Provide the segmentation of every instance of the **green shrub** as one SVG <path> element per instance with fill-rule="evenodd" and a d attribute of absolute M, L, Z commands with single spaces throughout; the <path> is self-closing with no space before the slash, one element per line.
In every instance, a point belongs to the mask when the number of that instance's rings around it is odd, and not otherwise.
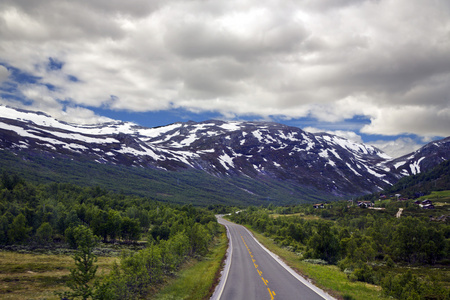
<path fill-rule="evenodd" d="M 363 282 L 368 282 L 366 283 L 374 284 L 375 282 L 375 273 L 372 267 L 365 265 L 361 268 L 356 269 L 353 273 L 356 278 L 356 280 Z"/>
<path fill-rule="evenodd" d="M 320 259 L 304 259 L 303 261 L 308 263 L 320 265 L 328 265 L 328 262 L 324 260 Z"/>

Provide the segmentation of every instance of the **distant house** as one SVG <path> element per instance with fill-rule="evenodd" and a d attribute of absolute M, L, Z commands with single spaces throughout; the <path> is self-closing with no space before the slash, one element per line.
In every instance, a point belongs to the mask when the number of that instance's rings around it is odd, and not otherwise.
<path fill-rule="evenodd" d="M 414 204 L 419 205 L 421 204 L 421 201 L 420 200 L 416 200 L 414 203 Z"/>
<path fill-rule="evenodd" d="M 316 209 L 320 208 L 324 208 L 324 204 L 322 203 L 318 204 L 314 204 L 313 207 Z"/>
<path fill-rule="evenodd" d="M 388 197 L 386 195 L 382 194 L 381 194 L 379 198 L 380 199 L 385 199 Z"/>
<path fill-rule="evenodd" d="M 397 199 L 399 200 L 397 201 L 407 201 L 408 199 L 403 197 L 401 197 Z"/>
<path fill-rule="evenodd" d="M 424 209 L 435 209 L 434 205 L 432 204 L 427 204 L 426 205 L 422 205 L 420 206 Z"/>
<path fill-rule="evenodd" d="M 426 209 L 433 209 L 435 208 L 434 205 L 433 205 L 431 200 L 427 199 L 425 200 L 423 200 L 419 205 L 421 208 Z"/>
<path fill-rule="evenodd" d="M 362 208 L 372 207 L 375 205 L 370 201 L 359 201 L 358 200 L 357 205 Z"/>

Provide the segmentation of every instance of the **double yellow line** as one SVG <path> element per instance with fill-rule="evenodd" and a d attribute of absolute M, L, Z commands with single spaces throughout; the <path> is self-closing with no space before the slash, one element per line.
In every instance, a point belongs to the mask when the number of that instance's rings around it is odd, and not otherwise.
<path fill-rule="evenodd" d="M 249 253 L 256 270 L 257 270 L 258 273 L 265 285 L 265 286 L 268 286 L 268 281 L 269 280 L 264 279 L 264 277 L 262 275 L 262 270 L 261 272 L 258 268 L 259 266 L 257 265 L 253 255 L 250 249 L 246 243 L 242 235 L 241 234 L 241 238 Z M 267 289 L 271 297 L 271 300 L 274 300 L 274 296 L 276 296 L 275 292 L 270 290 L 270 289 L 271 288 L 267 287 Z"/>

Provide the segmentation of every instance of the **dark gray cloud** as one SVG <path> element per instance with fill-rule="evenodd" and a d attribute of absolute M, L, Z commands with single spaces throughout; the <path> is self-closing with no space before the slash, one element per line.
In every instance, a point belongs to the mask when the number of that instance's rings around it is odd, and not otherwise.
<path fill-rule="evenodd" d="M 340 122 L 362 114 L 372 122 L 361 129 L 364 133 L 394 135 L 409 132 L 423 136 L 450 136 L 450 2 L 445 0 L 430 1 L 384 0 L 303 0 L 282 2 L 273 0 L 183 1 L 173 0 L 159 1 L 128 1 L 112 0 L 91 1 L 45 0 L 41 1 L 5 0 L 0 5 L 0 62 L 15 67 L 38 77 L 56 89 L 48 89 L 40 84 L 29 84 L 18 87 L 22 93 L 33 100 L 36 107 L 53 111 L 61 107 L 57 99 L 67 99 L 73 106 L 86 105 L 134 111 L 146 111 L 181 108 L 197 111 L 212 111 L 235 116 L 242 114 L 264 117 L 272 115 L 294 118 L 309 116 L 325 122 Z M 48 67 L 49 57 L 62 64 L 57 70 Z M 93 118 L 87 111 L 78 110 L 80 117 Z M 8 75 L 0 68 L 0 80 Z"/>
<path fill-rule="evenodd" d="M 4 81 L 9 77 L 9 72 L 6 67 L 5 67 L 1 65 L 0 66 L 0 84 Z"/>

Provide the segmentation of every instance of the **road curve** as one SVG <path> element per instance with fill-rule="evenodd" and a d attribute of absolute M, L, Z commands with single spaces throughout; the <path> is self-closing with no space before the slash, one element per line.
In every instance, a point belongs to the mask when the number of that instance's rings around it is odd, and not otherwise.
<path fill-rule="evenodd" d="M 261 245 L 245 227 L 232 223 L 218 216 L 218 221 L 226 227 L 229 240 L 229 246 L 226 264 L 220 282 L 211 298 L 213 300 L 265 300 L 276 300 L 280 299 L 287 300 L 295 299 L 304 300 L 310 300 L 335 299 L 310 283 L 300 276 L 287 266 L 275 255 Z"/>

